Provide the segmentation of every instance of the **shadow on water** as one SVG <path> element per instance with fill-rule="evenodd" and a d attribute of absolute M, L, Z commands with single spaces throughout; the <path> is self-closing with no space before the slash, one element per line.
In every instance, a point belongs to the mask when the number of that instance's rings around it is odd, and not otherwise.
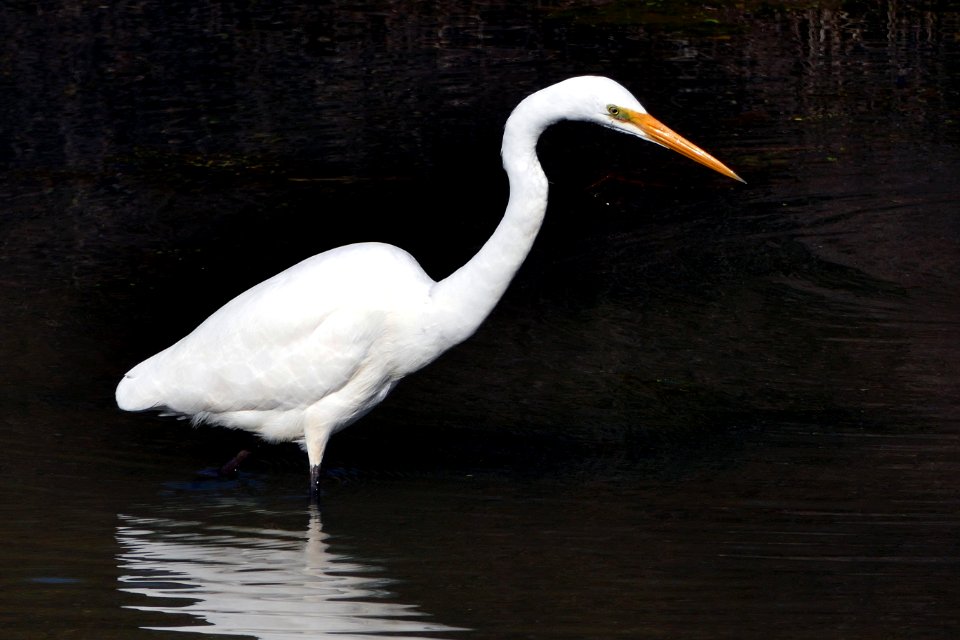
<path fill-rule="evenodd" d="M 0 314 L 0 537 L 0 634 L 5 638 L 157 638 L 173 627 L 181 634 L 292 637 L 338 631 L 361 636 L 585 638 L 952 638 L 960 627 L 956 579 L 960 534 L 960 223 L 956 211 L 960 140 L 959 13 L 947 3 L 910 2 L 704 5 L 700 3 L 497 5 L 481 2 L 424 5 L 151 3 L 6 5 L 0 8 Z M 657 148 L 568 123 L 546 132 L 539 149 L 552 184 L 550 208 L 542 234 L 502 303 L 475 337 L 400 386 L 378 410 L 331 441 L 322 522 L 305 504 L 305 456 L 294 446 L 257 445 L 244 434 L 117 412 L 112 393 L 123 370 L 183 335 L 233 295 L 310 254 L 348 242 L 373 239 L 403 246 L 438 278 L 463 262 L 496 225 L 507 192 L 497 158 L 502 122 L 519 98 L 564 76 L 605 73 L 628 85 L 653 114 L 730 164 L 749 184 L 726 182 Z M 196 480 L 196 473 L 252 446 L 255 455 L 231 481 Z"/>

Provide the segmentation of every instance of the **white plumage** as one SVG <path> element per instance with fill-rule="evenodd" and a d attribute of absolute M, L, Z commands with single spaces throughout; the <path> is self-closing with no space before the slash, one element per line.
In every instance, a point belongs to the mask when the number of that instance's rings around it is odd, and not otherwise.
<path fill-rule="evenodd" d="M 365 243 L 348 245 L 308 258 L 232 299 L 180 341 L 129 370 L 115 391 L 119 408 L 130 411 L 156 410 L 191 417 L 196 421 L 249 430 L 271 441 L 300 441 L 306 446 L 311 470 L 311 491 L 316 491 L 319 467 L 328 437 L 356 420 L 382 401 L 398 381 L 472 335 L 494 307 L 528 253 L 541 226 L 547 203 L 547 181 L 536 155 L 537 140 L 546 127 L 562 119 L 589 121 L 669 147 L 727 176 L 740 180 L 731 170 L 648 115 L 638 101 L 618 83 L 602 77 L 588 76 L 568 79 L 529 96 L 518 105 L 505 124 L 501 159 L 510 181 L 510 197 L 503 219 L 489 240 L 469 262 L 444 280 L 434 282 L 409 253 L 387 244 Z"/>

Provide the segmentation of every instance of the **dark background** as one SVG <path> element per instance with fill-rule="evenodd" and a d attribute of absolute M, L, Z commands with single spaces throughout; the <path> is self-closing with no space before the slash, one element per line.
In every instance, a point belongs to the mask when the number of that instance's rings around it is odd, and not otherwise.
<path fill-rule="evenodd" d="M 159 583 L 145 582 L 140 597 L 118 590 L 132 570 L 174 577 L 207 593 L 235 593 L 202 573 L 217 558 L 238 558 L 231 590 L 257 584 L 240 551 L 288 548 L 342 575 L 375 566 L 383 578 L 355 597 L 374 624 L 395 614 L 376 607 L 384 602 L 409 604 L 466 637 L 952 637 L 958 627 L 958 442 L 960 219 L 957 214 L 960 11 L 950 2 L 698 3 L 249 3 L 244 2 L 5 3 L 0 10 L 0 347 L 0 496 L 4 637 L 156 637 L 140 627 L 188 624 L 192 618 L 122 608 L 154 604 Z M 539 149 L 553 189 L 544 230 L 506 297 L 475 337 L 402 384 L 376 412 L 331 440 L 322 527 L 306 508 L 306 457 L 295 446 L 257 445 L 244 434 L 116 410 L 112 391 L 127 368 L 182 336 L 235 294 L 312 254 L 350 241 L 385 241 L 407 248 L 438 280 L 468 259 L 495 227 L 508 195 L 498 156 L 503 120 L 523 96 L 567 76 L 606 74 L 630 88 L 651 113 L 724 161 L 748 181 L 743 186 L 651 145 L 585 125 L 561 124 L 546 132 Z M 147 542 L 170 542 L 180 532 L 214 552 L 165 551 L 145 570 L 125 543 L 142 529 Z M 194 473 L 252 445 L 255 455 L 236 482 L 194 482 Z M 268 597 L 254 587 L 240 609 L 269 611 L 276 600 L 301 602 L 286 573 Z M 201 613 L 194 617 L 248 636 L 273 637 L 265 630 Z M 315 622 L 314 637 L 325 629 L 319 607 L 305 606 L 283 618 Z M 224 523 L 256 532 L 254 539 L 208 536 Z M 119 515 L 153 521 L 126 534 Z"/>

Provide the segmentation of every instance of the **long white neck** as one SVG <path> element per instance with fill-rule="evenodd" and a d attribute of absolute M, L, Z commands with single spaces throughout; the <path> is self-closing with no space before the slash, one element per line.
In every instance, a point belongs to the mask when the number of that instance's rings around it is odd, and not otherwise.
<path fill-rule="evenodd" d="M 502 148 L 503 165 L 509 180 L 510 194 L 504 216 L 493 234 L 473 258 L 447 278 L 437 283 L 432 292 L 439 329 L 450 345 L 457 344 L 472 335 L 493 309 L 527 256 L 541 227 L 547 206 L 548 182 L 536 154 L 537 141 L 545 128 L 559 119 L 559 112 L 549 99 L 548 89 L 529 96 L 518 105 L 506 122 Z"/>

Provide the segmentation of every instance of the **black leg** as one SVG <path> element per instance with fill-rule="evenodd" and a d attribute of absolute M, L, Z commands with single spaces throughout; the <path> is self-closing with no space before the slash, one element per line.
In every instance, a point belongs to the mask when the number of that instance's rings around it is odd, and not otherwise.
<path fill-rule="evenodd" d="M 220 467 L 213 467 L 197 471 L 196 475 L 200 478 L 213 479 L 223 479 L 232 478 L 237 475 L 241 463 L 252 455 L 251 451 L 244 449 L 239 452 L 235 457 L 225 464 Z"/>
<path fill-rule="evenodd" d="M 234 458 L 222 466 L 218 471 L 218 475 L 221 477 L 230 477 L 236 473 L 241 463 L 251 455 L 251 452 L 247 450 L 241 450 Z"/>
<path fill-rule="evenodd" d="M 312 465 L 310 469 L 310 496 L 312 501 L 317 501 L 320 496 L 320 465 Z"/>

